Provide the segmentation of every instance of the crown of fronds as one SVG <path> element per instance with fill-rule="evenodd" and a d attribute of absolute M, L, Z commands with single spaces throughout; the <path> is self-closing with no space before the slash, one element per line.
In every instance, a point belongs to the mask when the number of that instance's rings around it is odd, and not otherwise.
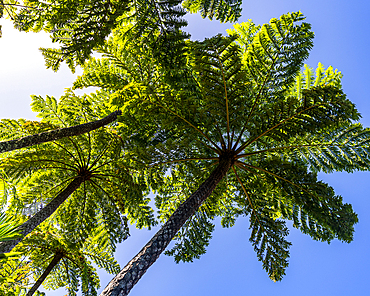
<path fill-rule="evenodd" d="M 148 206 L 149 199 L 144 196 L 148 190 L 144 177 L 139 171 L 132 167 L 129 159 L 125 157 L 125 152 L 122 145 L 122 139 L 115 131 L 114 126 L 102 129 L 73 138 L 66 138 L 56 142 L 47 143 L 11 154 L 2 160 L 1 166 L 11 184 L 10 189 L 15 190 L 15 194 L 10 196 L 10 210 L 20 215 L 32 215 L 45 205 L 59 193 L 73 180 L 78 177 L 83 177 L 83 183 L 49 220 L 58 223 L 60 227 L 73 233 L 78 237 L 84 237 L 96 229 L 105 228 L 109 234 L 106 239 L 101 239 L 101 248 L 109 245 L 113 248 L 129 235 L 127 222 L 136 223 L 137 227 L 149 227 L 155 224 L 152 208 Z M 40 125 L 43 129 L 47 124 L 50 130 L 61 126 L 81 123 L 102 115 L 96 101 L 87 97 L 77 97 L 69 90 L 59 103 L 53 98 L 34 97 L 33 107 L 44 120 L 40 123 L 31 124 L 27 122 L 28 128 L 37 129 Z"/>
<path fill-rule="evenodd" d="M 156 203 L 161 221 L 165 220 L 190 193 L 195 191 L 219 160 L 227 154 L 234 158 L 232 169 L 196 214 L 182 228 L 176 237 L 177 243 L 168 253 L 175 256 L 175 260 L 190 261 L 204 253 L 212 234 L 214 217 L 220 216 L 222 225 L 228 227 L 233 225 L 238 216 L 249 216 L 251 235 L 250 240 L 264 268 L 273 280 L 281 280 L 288 264 L 290 243 L 286 239 L 288 232 L 285 220 L 293 220 L 293 225 L 316 240 L 329 242 L 335 238 L 350 243 L 357 218 L 350 205 L 344 203 L 331 187 L 317 179 L 317 171 L 369 170 L 369 131 L 356 122 L 360 115 L 341 89 L 341 73 L 330 67 L 326 71 L 320 63 L 315 73 L 308 65 L 300 72 L 313 44 L 313 35 L 301 12 L 285 14 L 262 27 L 249 22 L 236 25 L 228 37 L 217 36 L 200 42 L 188 42 L 187 65 L 172 76 L 173 81 L 169 81 L 160 67 L 154 68 L 142 47 L 126 43 L 126 47 L 120 45 L 119 40 L 113 39 L 105 47 L 105 59 L 89 61 L 74 87 L 98 86 L 110 95 L 110 103 L 124 111 L 117 128 L 120 134 L 127 136 L 132 159 L 139 160 L 151 168 L 153 176 L 164 175 L 163 181 L 157 183 Z M 128 56 L 128 63 L 120 64 Z"/>
<path fill-rule="evenodd" d="M 92 264 L 112 274 L 118 273 L 120 268 L 113 256 L 113 249 L 109 248 L 101 248 L 99 240 L 108 233 L 103 229 L 90 233 L 89 237 L 82 240 L 76 240 L 72 235 L 49 226 L 36 230 L 24 239 L 21 244 L 17 249 L 23 252 L 27 257 L 30 263 L 30 268 L 32 271 L 32 275 L 35 281 L 42 274 L 51 261 L 57 254 L 61 255 L 59 260 L 43 283 L 43 286 L 48 289 L 56 289 L 64 286 L 68 291 L 69 295 L 77 295 L 78 290 L 81 289 L 83 295 L 97 295 L 97 290 L 100 286 L 99 276 Z"/>

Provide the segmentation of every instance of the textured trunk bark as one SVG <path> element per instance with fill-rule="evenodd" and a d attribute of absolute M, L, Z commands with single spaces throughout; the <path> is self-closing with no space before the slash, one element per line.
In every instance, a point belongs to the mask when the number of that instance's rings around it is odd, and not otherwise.
<path fill-rule="evenodd" d="M 38 279 L 28 292 L 26 295 L 27 296 L 32 296 L 40 286 L 53 269 L 58 263 L 62 258 L 64 256 L 60 253 L 56 253 L 54 257 L 47 267 L 43 273 Z"/>
<path fill-rule="evenodd" d="M 54 213 L 63 202 L 76 190 L 77 190 L 84 180 L 84 177 L 77 177 L 47 205 L 19 227 L 21 231 L 21 237 L 17 238 L 17 239 L 0 243 L 0 253 L 7 253 L 11 251 L 24 237 L 32 231 L 40 224 Z"/>
<path fill-rule="evenodd" d="M 225 158 L 220 160 L 219 164 L 211 174 L 189 198 L 184 202 L 177 209 L 163 226 L 135 257 L 122 269 L 100 294 L 102 296 L 123 296 L 127 295 L 133 287 L 148 269 L 157 259 L 171 241 L 181 227 L 197 210 L 204 201 L 209 197 L 216 186 L 224 177 L 232 164 L 232 158 Z"/>
<path fill-rule="evenodd" d="M 97 129 L 110 123 L 117 119 L 117 116 L 121 114 L 121 111 L 116 111 L 100 120 L 95 121 L 75 126 L 50 131 L 13 140 L 2 142 L 0 142 L 0 153 L 14 150 L 42 143 L 60 139 L 66 137 L 74 136 L 78 135 Z"/>

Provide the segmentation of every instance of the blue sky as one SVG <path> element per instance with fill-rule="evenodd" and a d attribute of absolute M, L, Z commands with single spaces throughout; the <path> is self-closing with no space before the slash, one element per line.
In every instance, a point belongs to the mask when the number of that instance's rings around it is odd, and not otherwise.
<path fill-rule="evenodd" d="M 370 197 L 370 172 L 359 172 L 354 174 L 338 173 L 319 176 L 326 182 L 333 186 L 336 192 L 344 197 L 344 201 L 352 204 L 359 217 L 360 222 L 356 226 L 354 241 L 350 244 L 333 241 L 330 245 L 314 241 L 309 237 L 292 228 L 288 239 L 293 243 L 291 250 L 290 265 L 282 282 L 275 283 L 271 281 L 263 270 L 249 241 L 248 219 L 240 219 L 232 229 L 222 229 L 217 221 L 213 238 L 206 254 L 192 263 L 175 264 L 172 258 L 162 255 L 129 294 L 133 296 L 140 296 L 148 293 L 152 296 L 211 295 L 215 296 L 232 295 L 283 295 L 287 296 L 326 295 L 348 295 L 365 296 L 369 295 L 368 266 L 370 262 Z M 369 51 L 369 22 L 368 13 L 370 6 L 367 1 L 321 0 L 267 0 L 251 1 L 244 1 L 241 22 L 251 19 L 256 23 L 262 24 L 285 13 L 299 10 L 303 12 L 315 33 L 314 47 L 307 62 L 313 68 L 320 62 L 327 66 L 332 65 L 343 73 L 343 88 L 349 99 L 354 102 L 363 117 L 361 121 L 365 126 L 370 126 L 370 105 L 367 90 L 370 66 Z M 36 48 L 48 45 L 48 38 L 43 34 L 21 34 L 15 32 L 1 20 L 4 25 L 3 37 L 0 41 L 0 118 L 35 118 L 29 109 L 30 94 L 51 95 L 59 96 L 65 87 L 70 87 L 74 77 L 65 66 L 57 74 L 45 69 L 41 55 Z M 155 233 L 145 230 L 137 231 L 133 230 L 131 237 L 118 248 L 117 257 L 122 267 L 131 259 L 151 237 Z M 232 24 L 220 24 L 201 19 L 198 15 L 190 15 L 188 28 L 195 40 L 225 32 Z M 104 288 L 112 276 L 102 274 L 101 281 Z M 64 295 L 62 291 L 47 293 L 52 296 Z"/>

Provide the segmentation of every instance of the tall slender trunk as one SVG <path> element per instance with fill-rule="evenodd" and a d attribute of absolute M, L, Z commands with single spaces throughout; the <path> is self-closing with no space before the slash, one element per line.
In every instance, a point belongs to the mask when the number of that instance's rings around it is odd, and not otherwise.
<path fill-rule="evenodd" d="M 63 257 L 62 253 L 56 253 L 54 257 L 47 267 L 43 273 L 38 279 L 28 292 L 26 295 L 27 296 L 32 296 L 43 282 L 53 269 Z"/>
<path fill-rule="evenodd" d="M 210 175 L 190 197 L 178 207 L 178 209 L 173 213 L 165 224 L 130 262 L 122 269 L 120 273 L 116 275 L 102 292 L 100 296 L 123 296 L 127 295 L 133 287 L 139 280 L 147 270 L 157 259 L 171 241 L 182 226 L 197 210 L 200 206 L 211 194 L 217 185 L 224 177 L 232 164 L 232 158 L 221 158 L 219 163 L 215 170 Z"/>
<path fill-rule="evenodd" d="M 115 111 L 109 115 L 99 120 L 87 123 L 66 128 L 59 129 L 28 136 L 18 139 L 8 141 L 0 142 L 0 153 L 14 150 L 42 143 L 60 139 L 66 137 L 74 136 L 78 135 L 97 129 L 110 123 L 117 119 L 117 116 L 121 114 L 121 111 Z"/>
<path fill-rule="evenodd" d="M 17 239 L 0 243 L 0 253 L 7 253 L 11 251 L 24 237 L 32 231 L 40 224 L 54 213 L 58 208 L 74 191 L 78 189 L 81 184 L 83 183 L 84 179 L 83 177 L 76 177 L 66 188 L 57 195 L 54 199 L 27 221 L 18 228 L 21 230 L 21 237 L 17 238 Z"/>

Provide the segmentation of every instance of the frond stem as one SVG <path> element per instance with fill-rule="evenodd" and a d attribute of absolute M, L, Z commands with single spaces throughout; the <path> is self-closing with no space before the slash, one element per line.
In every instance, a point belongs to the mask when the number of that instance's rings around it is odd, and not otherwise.
<path fill-rule="evenodd" d="M 342 147 L 346 146 L 345 144 L 339 145 L 335 145 L 332 143 L 322 143 L 318 144 L 309 144 L 297 145 L 293 145 L 278 147 L 262 150 L 252 152 L 244 154 L 241 154 L 235 157 L 238 159 L 240 158 L 262 153 L 280 150 L 287 149 L 303 148 L 308 147 Z"/>
<path fill-rule="evenodd" d="M 330 208 L 324 203 L 319 200 L 316 196 L 306 189 L 301 186 L 298 185 L 293 182 L 278 175 L 271 172 L 258 167 L 257 167 L 243 163 L 244 162 L 236 161 L 239 163 L 245 166 L 259 170 L 271 175 L 288 183 L 296 187 L 312 196 L 315 199 L 322 205 L 326 207 L 329 212 L 332 212 Z"/>
<path fill-rule="evenodd" d="M 227 93 L 227 88 L 225 76 L 225 72 L 221 61 L 220 56 L 217 50 L 215 48 L 214 50 L 215 52 L 220 65 L 222 75 L 223 85 L 224 83 L 225 99 L 226 108 L 227 126 L 227 136 L 228 148 L 230 145 L 230 129 L 229 110 L 229 105 Z"/>
<path fill-rule="evenodd" d="M 158 103 L 145 99 L 141 99 L 141 100 L 145 101 L 149 101 L 148 102 L 158 106 L 166 110 L 174 115 L 179 118 L 193 128 L 211 143 L 215 146 L 214 147 L 218 150 L 218 153 L 221 153 L 222 149 L 213 141 L 203 132 L 198 128 L 183 117 L 178 114 L 167 107 L 162 105 L 163 104 Z M 156 94 L 153 92 L 152 92 L 155 97 L 157 98 Z M 140 98 L 138 99 L 140 100 Z"/>
<path fill-rule="evenodd" d="M 233 150 L 235 150 L 247 126 L 257 104 L 258 100 L 259 100 L 262 93 L 262 91 L 271 73 L 271 70 L 275 63 L 277 59 L 277 55 L 276 57 L 271 64 L 269 71 L 269 75 L 267 75 L 259 91 L 252 107 L 249 113 L 246 121 L 232 149 Z"/>
<path fill-rule="evenodd" d="M 77 162 L 75 163 L 79 163 L 79 160 L 66 148 L 62 145 L 61 145 L 55 141 L 51 142 L 54 144 L 65 151 L 66 152 Z"/>
<path fill-rule="evenodd" d="M 106 151 L 107 151 L 111 144 L 113 140 L 112 138 L 111 140 L 102 151 L 98 156 L 92 163 L 88 168 L 88 169 L 92 169 L 95 164 L 101 159 Z"/>
<path fill-rule="evenodd" d="M 302 113 L 307 111 L 313 108 L 325 105 L 327 105 L 330 103 L 322 103 L 324 104 L 313 105 L 305 109 L 300 111 L 280 122 L 274 126 L 270 128 L 252 140 L 241 145 L 236 151 L 237 155 L 239 153 L 248 146 L 262 137 L 272 130 L 276 128 L 286 122 L 301 114 Z"/>
<path fill-rule="evenodd" d="M 233 164 L 232 168 L 236 177 L 238 181 L 242 187 L 243 191 L 247 198 L 251 208 L 259 224 L 261 229 L 264 231 L 264 228 L 258 216 L 254 206 L 250 197 L 246 190 L 246 189 L 243 184 L 236 171 L 234 166 Z"/>

